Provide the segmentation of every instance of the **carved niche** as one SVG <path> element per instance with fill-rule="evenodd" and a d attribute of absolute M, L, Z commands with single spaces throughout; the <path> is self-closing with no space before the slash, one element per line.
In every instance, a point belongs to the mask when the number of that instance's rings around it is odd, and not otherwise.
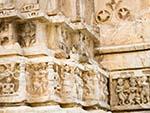
<path fill-rule="evenodd" d="M 111 100 L 113 101 L 111 103 L 113 107 L 113 109 L 117 109 L 115 108 L 118 107 L 121 109 L 143 109 L 139 106 L 142 105 L 148 105 L 148 104 L 150 101 L 150 76 L 148 75 L 137 76 L 133 76 L 134 73 L 127 73 L 127 76 L 125 77 L 123 76 L 122 78 L 121 76 L 116 78 L 112 80 L 111 89 L 112 95 L 115 100 L 116 98 L 116 101 Z M 133 107 L 126 107 L 128 106 L 135 106 Z"/>
<path fill-rule="evenodd" d="M 27 84 L 26 88 L 28 96 L 28 102 L 34 103 L 35 102 L 44 101 L 48 99 L 49 95 L 49 82 L 48 71 L 48 67 L 49 67 L 47 62 L 44 62 L 40 63 L 30 63 L 26 65 L 27 80 Z"/>
<path fill-rule="evenodd" d="M 5 97 L 14 96 L 18 95 L 19 85 L 19 78 L 20 70 L 19 63 L 15 63 L 17 64 L 1 64 L 0 67 L 0 97 Z"/>
<path fill-rule="evenodd" d="M 27 23 L 19 24 L 18 27 L 18 41 L 22 47 L 32 47 L 36 42 L 36 25 L 32 22 L 25 22 Z"/>
<path fill-rule="evenodd" d="M 113 20 L 115 16 L 115 19 L 124 20 L 129 20 L 131 17 L 131 13 L 130 9 L 129 9 L 126 7 L 122 6 L 123 0 L 111 0 L 111 1 L 106 3 L 105 5 L 105 9 L 103 9 L 97 12 L 96 17 L 96 22 L 98 23 L 102 23 L 110 21 L 112 21 L 112 18 Z"/>

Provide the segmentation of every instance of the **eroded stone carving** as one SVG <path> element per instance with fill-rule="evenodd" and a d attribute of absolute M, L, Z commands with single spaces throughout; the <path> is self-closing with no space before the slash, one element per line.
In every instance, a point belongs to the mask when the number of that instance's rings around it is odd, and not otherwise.
<path fill-rule="evenodd" d="M 18 38 L 19 42 L 22 47 L 32 47 L 36 42 L 36 25 L 32 22 L 25 22 L 27 23 L 20 24 L 18 28 L 19 33 L 20 32 L 18 35 L 19 35 Z"/>
<path fill-rule="evenodd" d="M 19 87 L 19 77 L 20 71 L 19 64 L 15 63 L 17 64 L 1 64 L 0 67 L 0 88 L 1 88 L 0 93 L 0 97 L 3 96 L 1 97 L 5 96 L 3 97 L 8 96 L 12 96 L 16 94 L 17 94 Z"/>
<path fill-rule="evenodd" d="M 126 98 L 127 98 L 124 92 L 125 87 L 124 89 L 124 83 L 123 79 L 118 79 L 117 82 L 116 93 L 118 94 L 119 102 L 118 104 L 120 105 L 124 105 L 125 103 Z"/>
<path fill-rule="evenodd" d="M 131 17 L 131 14 L 129 9 L 125 7 L 124 7 L 120 4 L 124 1 L 120 0 L 111 0 L 110 2 L 106 3 L 106 9 L 104 9 L 98 12 L 96 16 L 96 22 L 99 23 L 103 23 L 108 21 L 112 19 L 113 15 L 115 15 L 116 20 L 118 18 L 122 20 L 126 20 L 130 18 L 128 17 Z"/>
<path fill-rule="evenodd" d="M 10 40 L 11 36 L 10 38 L 8 34 L 9 32 L 9 23 L 8 23 L 4 20 L 0 20 L 0 35 L 1 33 L 0 40 L 0 45 L 2 46 L 7 45 L 10 41 Z"/>
<path fill-rule="evenodd" d="M 38 100 L 43 101 L 45 100 L 39 100 L 43 97 L 45 99 L 44 97 L 46 96 L 46 98 L 49 94 L 49 85 L 48 70 L 48 64 L 47 62 L 44 62 L 40 63 L 35 63 L 27 64 L 26 68 L 27 74 L 27 90 L 26 88 L 29 97 L 29 101 L 33 102 L 36 102 L 36 100 L 38 101 L 40 101 Z M 34 99 L 35 98 L 35 101 Z M 33 98 L 33 101 L 32 100 Z"/>
<path fill-rule="evenodd" d="M 119 101 L 118 101 L 117 105 L 123 106 L 124 105 L 132 105 L 147 104 L 149 102 L 150 98 L 150 93 L 149 95 L 150 90 L 149 86 L 150 86 L 148 79 L 150 77 L 144 76 L 142 77 L 136 77 L 124 78 L 126 79 L 121 78 L 117 79 L 116 93 L 118 97 Z"/>
<path fill-rule="evenodd" d="M 66 64 L 64 66 L 64 72 L 61 76 L 63 77 L 61 77 L 62 81 L 62 88 L 61 92 L 62 96 L 61 96 L 65 103 L 74 103 L 75 101 L 76 98 L 77 100 L 77 94 L 76 85 L 76 81 L 74 75 L 71 74 L 73 74 L 72 71 L 72 67 Z"/>
<path fill-rule="evenodd" d="M 76 86 L 77 99 L 81 104 L 81 102 L 83 98 L 83 81 L 81 77 L 82 73 L 82 70 L 77 67 L 75 67 L 74 72 L 75 79 L 76 81 L 75 80 Z"/>
<path fill-rule="evenodd" d="M 98 87 L 98 79 L 93 71 L 92 70 L 90 71 L 84 71 L 82 75 L 83 83 L 83 97 L 84 105 L 87 106 L 92 106 L 98 103 L 98 98 L 99 98 L 97 94 L 98 94 L 99 91 L 97 90 L 96 92 L 96 87 Z"/>
<path fill-rule="evenodd" d="M 103 10 L 99 12 L 98 13 L 96 17 L 96 21 L 99 23 L 100 22 L 105 22 L 109 20 L 111 16 L 110 12 L 106 10 Z"/>
<path fill-rule="evenodd" d="M 120 8 L 118 11 L 118 17 L 123 20 L 124 20 L 130 17 L 130 13 L 129 9 L 125 8 Z"/>

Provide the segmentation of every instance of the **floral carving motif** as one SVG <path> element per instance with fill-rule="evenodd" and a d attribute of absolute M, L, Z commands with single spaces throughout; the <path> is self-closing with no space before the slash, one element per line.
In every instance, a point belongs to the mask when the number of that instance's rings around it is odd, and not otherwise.
<path fill-rule="evenodd" d="M 98 13 L 96 17 L 96 21 L 99 22 L 105 22 L 109 20 L 111 15 L 112 14 L 108 11 L 106 10 L 102 10 L 99 12 Z"/>
<path fill-rule="evenodd" d="M 129 9 L 125 7 L 121 7 L 121 3 L 124 1 L 120 0 L 111 0 L 111 2 L 106 3 L 106 9 L 104 9 L 98 12 L 96 16 L 96 22 L 98 23 L 102 23 L 106 22 L 111 19 L 111 18 L 115 13 L 119 19 L 124 20 L 128 19 L 131 15 L 130 10 Z"/>
<path fill-rule="evenodd" d="M 124 20 L 128 18 L 130 16 L 130 12 L 129 9 L 125 8 L 120 8 L 118 11 L 118 15 L 120 19 Z"/>

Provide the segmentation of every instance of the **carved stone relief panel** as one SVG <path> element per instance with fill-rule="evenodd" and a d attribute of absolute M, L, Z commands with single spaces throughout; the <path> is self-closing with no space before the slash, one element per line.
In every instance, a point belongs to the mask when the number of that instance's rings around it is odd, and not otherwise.
<path fill-rule="evenodd" d="M 68 43 L 70 43 L 69 32 L 67 32 L 67 30 L 62 26 L 55 26 L 56 30 L 55 28 L 57 35 L 58 33 L 56 41 L 57 45 L 56 50 L 55 57 L 60 59 L 61 58 L 66 58 L 64 59 L 68 58 L 69 50 Z"/>
<path fill-rule="evenodd" d="M 0 22 L 0 35 L 1 33 L 0 44 L 1 46 L 8 45 L 10 42 L 10 38 L 13 38 L 7 35 L 9 35 L 9 31 L 10 27 L 9 26 L 10 24 L 6 22 L 6 21 L 1 19 Z"/>
<path fill-rule="evenodd" d="M 61 82 L 62 84 L 61 78 L 62 68 L 60 64 L 58 63 L 54 63 L 53 67 L 54 71 L 54 75 L 53 78 L 54 76 L 53 81 L 54 94 L 54 98 L 51 99 L 54 99 L 55 102 L 61 103 Z"/>
<path fill-rule="evenodd" d="M 50 94 L 49 87 L 49 69 L 48 62 L 43 62 L 39 63 L 30 63 L 26 64 L 26 72 L 27 84 L 26 88 L 28 97 L 27 100 L 27 102 L 32 103 L 40 102 L 44 102 L 49 100 L 49 92 Z"/>
<path fill-rule="evenodd" d="M 81 77 L 82 71 L 80 68 L 75 65 L 71 64 L 73 63 L 69 61 L 71 60 L 67 61 L 66 61 L 62 63 L 58 62 L 53 65 L 54 67 L 54 71 L 56 76 L 54 78 L 54 89 L 55 101 L 63 105 L 82 104 L 83 94 L 83 81 Z"/>
<path fill-rule="evenodd" d="M 143 109 L 147 109 L 149 108 L 150 96 L 150 79 L 149 70 L 139 70 L 137 71 L 131 71 L 117 72 L 112 74 L 111 77 L 111 101 L 112 109 L 115 110 L 119 110 L 117 109 L 124 110 Z"/>
<path fill-rule="evenodd" d="M 62 67 L 61 80 L 62 84 L 61 82 L 61 95 L 62 103 L 64 104 L 68 104 L 77 102 L 77 94 L 76 81 L 75 77 L 73 73 L 73 67 L 67 64 L 64 64 Z"/>
<path fill-rule="evenodd" d="M 89 71 L 85 71 L 82 73 L 83 85 L 83 102 L 84 102 L 83 106 L 93 106 L 98 104 L 99 98 L 99 94 L 98 96 L 99 89 L 97 87 L 99 86 L 98 81 L 98 79 L 95 73 L 91 70 Z"/>
<path fill-rule="evenodd" d="M 81 77 L 82 77 L 82 70 L 78 67 L 74 67 L 74 73 L 75 81 L 76 85 L 75 83 L 76 87 L 77 98 L 76 102 L 77 100 L 77 103 L 82 104 L 83 100 L 83 81 Z"/>
<path fill-rule="evenodd" d="M 25 22 L 27 23 L 20 24 L 18 25 L 18 29 L 19 35 L 18 33 L 19 37 L 18 35 L 18 40 L 21 46 L 26 48 L 27 47 L 32 47 L 36 42 L 36 25 L 32 22 Z"/>
<path fill-rule="evenodd" d="M 15 28 L 15 23 L 11 21 L 10 21 L 7 19 L 0 19 L 0 46 L 3 47 L 7 47 L 4 49 L 19 49 L 20 47 L 15 36 L 16 36 L 16 32 L 14 28 Z"/>
<path fill-rule="evenodd" d="M 24 84 L 21 84 L 21 82 L 25 82 L 25 78 L 22 73 L 22 72 L 24 69 L 23 65 L 19 63 L 10 63 L 8 64 L 0 64 L 0 103 L 8 103 L 21 102 L 25 100 L 24 87 L 25 89 Z"/>
<path fill-rule="evenodd" d="M 106 108 L 109 108 L 109 82 L 108 77 L 105 77 L 107 76 L 101 73 L 100 72 L 98 76 L 99 86 L 99 91 L 100 89 L 99 94 L 99 105 Z"/>

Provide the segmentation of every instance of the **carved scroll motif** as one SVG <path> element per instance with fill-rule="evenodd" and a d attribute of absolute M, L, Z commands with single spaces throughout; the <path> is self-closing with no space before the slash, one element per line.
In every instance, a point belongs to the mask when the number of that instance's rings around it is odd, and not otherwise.
<path fill-rule="evenodd" d="M 0 96 L 4 97 L 7 96 L 11 96 L 16 95 L 19 88 L 19 75 L 20 71 L 19 64 L 1 64 L 0 67 L 0 90 L 1 88 L 0 92 Z"/>

